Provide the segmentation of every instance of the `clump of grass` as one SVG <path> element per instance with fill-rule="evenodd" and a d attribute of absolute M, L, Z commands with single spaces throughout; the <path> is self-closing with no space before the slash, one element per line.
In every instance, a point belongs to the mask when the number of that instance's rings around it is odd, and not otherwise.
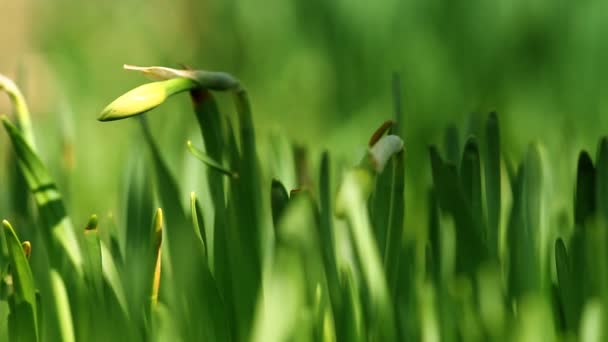
<path fill-rule="evenodd" d="M 23 177 L 27 189 L 15 187 L 11 191 L 30 191 L 38 210 L 10 214 L 28 215 L 35 228 L 22 244 L 27 231 L 4 220 L 0 235 L 0 302 L 6 309 L 1 311 L 0 338 L 26 341 L 167 340 L 256 341 L 311 340 L 335 341 L 458 340 L 544 340 L 596 336 L 601 339 L 608 285 L 608 274 L 605 270 L 608 208 L 608 140 L 602 138 L 595 163 L 586 151 L 580 154 L 574 199 L 574 227 L 572 237 L 547 234 L 543 182 L 546 172 L 540 147 L 532 144 L 516 171 L 505 172 L 497 114 L 489 115 L 482 135 L 468 137 L 461 147 L 455 125 L 446 130 L 446 148 L 429 147 L 432 184 L 429 195 L 414 198 L 428 204 L 428 226 L 425 238 L 405 237 L 405 202 L 405 171 L 408 166 L 403 139 L 397 135 L 402 124 L 399 78 L 394 78 L 395 115 L 371 134 L 367 151 L 358 165 L 340 170 L 328 151 L 321 153 L 317 177 L 306 174 L 297 189 L 290 189 L 260 164 L 249 98 L 242 82 L 227 73 L 165 68 L 125 66 L 157 79 L 121 95 L 101 112 L 100 121 L 121 120 L 136 117 L 149 152 L 146 163 L 129 171 L 124 225 L 111 229 L 112 222 L 92 215 L 88 223 L 74 229 L 58 188 L 36 151 L 26 104 L 16 85 L 2 77 L 0 83 L 15 102 L 18 126 L 7 117 L 1 119 L 12 143 L 15 162 L 20 172 L 10 177 Z M 190 208 L 181 205 L 184 196 L 145 119 L 169 97 L 182 92 L 189 93 L 204 145 L 204 151 L 187 142 L 189 153 L 207 166 L 208 195 L 190 194 Z M 301 174 L 308 172 L 305 152 L 294 155 L 276 154 L 274 164 Z M 218 92 L 227 92 L 235 98 L 236 122 L 215 101 Z M 512 197 L 510 209 L 504 202 Z"/>

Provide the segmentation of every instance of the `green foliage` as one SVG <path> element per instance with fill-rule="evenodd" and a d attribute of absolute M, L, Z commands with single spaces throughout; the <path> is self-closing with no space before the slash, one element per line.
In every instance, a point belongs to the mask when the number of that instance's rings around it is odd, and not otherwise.
<path fill-rule="evenodd" d="M 93 215 L 83 229 L 74 230 L 55 182 L 24 130 L 3 116 L 2 122 L 12 143 L 16 164 L 38 208 L 31 214 L 32 232 L 4 221 L 0 237 L 0 302 L 8 308 L 4 334 L 14 340 L 174 340 L 239 341 L 395 341 L 439 338 L 448 341 L 571 339 L 581 336 L 603 336 L 601 330 L 608 293 L 608 232 L 608 139 L 601 139 L 595 164 L 587 152 L 580 152 L 574 193 L 572 235 L 563 235 L 551 226 L 545 179 L 551 170 L 545 165 L 542 147 L 532 143 L 517 170 L 507 177 L 497 114 L 491 113 L 478 131 L 471 129 L 462 147 L 458 127 L 451 125 L 446 131 L 443 151 L 432 145 L 429 150 L 431 187 L 428 198 L 413 197 L 429 219 L 422 235 L 407 223 L 406 171 L 419 166 L 409 162 L 400 134 L 403 126 L 399 79 L 394 77 L 395 117 L 370 134 L 369 147 L 358 165 L 348 168 L 330 153 L 273 153 L 271 160 L 262 155 L 247 91 L 240 81 L 225 73 L 155 67 L 146 68 L 126 66 L 161 80 L 138 88 L 118 98 L 102 112 L 101 121 L 128 119 L 158 107 L 170 96 L 188 90 L 203 139 L 204 151 L 188 141 L 188 150 L 204 165 L 204 193 L 185 192 L 147 119 L 149 113 L 137 118 L 148 154 L 136 156 L 125 169 L 124 202 L 115 231 L 110 220 Z M 215 100 L 216 92 L 228 92 L 234 99 L 236 116 L 226 115 Z M 319 157 L 318 177 L 311 176 L 306 167 L 310 154 Z M 299 188 L 291 189 L 291 179 L 281 179 L 282 174 L 300 175 Z M 20 120 L 29 120 L 27 111 L 22 111 Z M 34 243 L 20 241 L 26 236 Z"/>

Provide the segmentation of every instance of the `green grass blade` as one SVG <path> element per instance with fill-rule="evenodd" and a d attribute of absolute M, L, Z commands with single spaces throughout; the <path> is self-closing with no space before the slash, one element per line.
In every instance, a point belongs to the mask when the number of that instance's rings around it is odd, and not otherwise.
<path fill-rule="evenodd" d="M 390 296 L 382 261 L 375 244 L 369 216 L 366 205 L 373 182 L 373 177 L 369 169 L 355 168 L 345 175 L 336 199 L 336 212 L 338 216 L 347 219 L 350 233 L 362 271 L 369 296 L 370 327 L 370 334 L 381 340 L 395 340 L 395 326 Z"/>
<path fill-rule="evenodd" d="M 60 267 L 63 263 L 62 259 L 66 257 L 79 274 L 82 270 L 82 257 L 79 244 L 74 230 L 68 217 L 60 194 L 46 168 L 25 140 L 19 130 L 5 118 L 1 118 L 4 126 L 13 144 L 14 149 L 17 156 L 20 169 L 25 178 L 29 188 L 34 196 L 42 223 L 44 227 L 43 232 L 44 240 L 47 244 L 47 249 L 50 254 L 52 265 Z"/>
<path fill-rule="evenodd" d="M 176 182 L 164 161 L 148 127 L 142 119 L 144 133 L 153 158 L 159 197 L 166 214 L 167 227 L 165 236 L 168 246 L 164 247 L 163 255 L 168 252 L 171 265 L 163 265 L 163 269 L 167 270 L 170 276 L 163 276 L 163 287 L 169 287 L 168 291 L 163 293 L 172 293 L 172 298 L 165 298 L 169 304 L 180 318 L 178 322 L 184 339 L 226 339 L 230 332 L 226 327 L 227 317 L 217 287 L 206 262 L 202 257 L 202 248 L 193 230 L 186 228 L 192 225 L 188 221 L 180 203 L 180 193 Z M 206 295 L 200 299 L 203 303 L 193 308 L 186 304 L 193 298 L 200 297 L 201 287 Z M 202 326 L 196 318 L 199 314 L 209 318 Z M 193 251 L 201 251 L 194 254 Z"/>
<path fill-rule="evenodd" d="M 574 214 L 575 224 L 580 227 L 583 227 L 586 220 L 593 216 L 595 212 L 595 204 L 596 200 L 595 193 L 596 171 L 590 156 L 586 151 L 582 151 L 579 155 L 577 170 L 574 210 Z"/>
<path fill-rule="evenodd" d="M 192 191 L 190 198 L 190 207 L 193 230 L 194 229 L 195 236 L 199 239 L 202 249 L 203 254 L 206 258 L 207 253 L 204 223 L 201 210 L 199 204 L 196 194 Z"/>
<path fill-rule="evenodd" d="M 156 212 L 153 221 L 150 237 L 149 251 L 147 257 L 148 262 L 146 266 L 148 270 L 146 278 L 151 289 L 150 293 L 151 303 L 153 307 L 157 304 L 159 292 L 161 275 L 161 253 L 163 226 L 163 211 L 159 208 Z"/>
<path fill-rule="evenodd" d="M 575 331 L 577 330 L 580 317 L 580 313 L 577 312 L 576 301 L 576 288 L 573 283 L 574 277 L 572 267 L 566 248 L 565 244 L 561 238 L 555 242 L 555 257 L 558 285 L 558 291 L 562 306 L 566 330 Z"/>
<path fill-rule="evenodd" d="M 370 201 L 370 213 L 374 236 L 374 240 L 377 246 L 379 253 L 384 256 L 387 243 L 387 238 L 389 223 L 389 219 L 391 207 L 391 199 L 393 188 L 393 162 L 392 160 L 388 162 L 387 168 L 388 168 L 387 172 L 383 172 L 376 177 L 376 183 Z"/>
<path fill-rule="evenodd" d="M 341 290 L 338 275 L 338 267 L 336 262 L 335 241 L 335 234 L 332 221 L 333 213 L 332 207 L 330 161 L 329 153 L 325 151 L 322 155 L 321 159 L 319 183 L 319 211 L 320 215 L 319 230 L 320 247 L 326 275 L 330 301 L 332 307 L 336 329 L 337 339 L 341 338 L 340 334 L 343 330 L 341 329 L 343 320 L 342 313 Z"/>
<path fill-rule="evenodd" d="M 273 223 L 275 227 L 275 231 L 278 226 L 279 220 L 283 213 L 286 207 L 289 200 L 289 196 L 286 189 L 283 185 L 279 180 L 273 179 L 271 185 L 271 204 Z"/>
<path fill-rule="evenodd" d="M 100 298 L 103 296 L 103 278 L 100 241 L 97 229 L 97 215 L 92 215 L 84 231 L 84 244 L 83 248 L 84 254 L 84 261 L 85 277 L 92 291 Z"/>
<path fill-rule="evenodd" d="M 435 191 L 441 209 L 447 213 L 451 214 L 454 219 L 456 227 L 456 272 L 462 272 L 473 277 L 478 266 L 487 256 L 487 248 L 481 234 L 482 230 L 479 223 L 473 218 L 471 208 L 465 197 L 459 177 L 455 165 L 448 163 L 444 163 L 440 156 L 436 147 L 431 146 L 430 151 L 431 166 Z"/>
<path fill-rule="evenodd" d="M 36 292 L 32 272 L 21 243 L 14 230 L 8 221 L 4 220 L 2 224 L 6 235 L 9 252 L 14 292 L 10 299 L 11 309 L 11 313 L 9 319 L 9 333 L 12 337 L 11 340 L 20 340 L 37 341 L 39 336 L 39 328 L 37 323 L 38 309 L 37 311 Z"/>
<path fill-rule="evenodd" d="M 225 168 L 218 162 L 214 160 L 203 152 L 194 146 L 191 141 L 187 141 L 187 147 L 190 153 L 199 160 L 212 169 L 230 177 L 236 178 L 239 176 L 236 172 L 229 170 Z"/>
<path fill-rule="evenodd" d="M 207 181 L 211 197 L 214 201 L 214 220 L 213 229 L 208 232 L 207 248 L 209 264 L 222 290 L 231 288 L 228 273 L 227 251 L 225 235 L 227 219 L 226 215 L 225 192 L 222 174 L 214 172 L 207 172 Z M 224 153 L 229 142 L 227 137 L 223 134 L 224 130 L 223 118 L 218 109 L 214 96 L 209 90 L 202 88 L 195 88 L 190 93 L 195 115 L 199 125 L 206 151 L 209 157 L 221 164 L 225 161 L 234 162 L 227 159 Z M 227 301 L 231 296 L 224 292 L 224 297 Z M 228 165 L 236 165 L 236 163 Z"/>
<path fill-rule="evenodd" d="M 471 209 L 471 216 L 476 221 L 476 225 L 478 229 L 483 227 L 484 223 L 482 183 L 481 165 L 479 149 L 477 140 L 473 135 L 467 139 L 463 153 L 462 160 L 460 164 L 460 175 L 465 198 L 468 202 Z M 485 242 L 486 232 L 483 230 L 476 233 L 484 238 Z"/>
<path fill-rule="evenodd" d="M 394 299 L 397 293 L 397 282 L 399 277 L 400 267 L 400 252 L 403 247 L 402 242 L 402 235 L 404 227 L 404 214 L 405 206 L 404 202 L 405 188 L 404 152 L 403 151 L 394 156 L 394 160 L 392 174 L 392 187 L 390 203 L 390 210 L 386 242 L 386 246 L 384 256 L 384 265 L 387 276 L 389 288 Z"/>
<path fill-rule="evenodd" d="M 140 121 L 143 129 L 144 137 L 150 150 L 153 161 L 157 188 L 160 200 L 163 206 L 168 221 L 176 225 L 177 229 L 185 229 L 187 221 L 185 213 L 181 204 L 179 188 L 175 179 L 172 175 L 167 165 L 163 159 L 159 149 L 144 117 Z"/>
<path fill-rule="evenodd" d="M 498 118 L 496 112 L 491 112 L 486 123 L 486 151 L 485 166 L 484 170 L 485 174 L 485 189 L 486 201 L 487 223 L 487 242 L 490 256 L 497 260 L 498 256 L 500 229 L 501 207 L 501 160 L 500 135 Z"/>
<path fill-rule="evenodd" d="M 71 342 L 75 341 L 74 327 L 73 325 L 71 309 L 66 288 L 60 275 L 55 270 L 51 270 L 50 273 L 51 282 L 53 293 L 53 302 L 56 314 L 55 318 L 58 325 L 60 340 L 64 342 Z"/>
<path fill-rule="evenodd" d="M 509 280 L 510 294 L 512 298 L 518 298 L 526 294 L 541 291 L 544 268 L 541 259 L 540 229 L 542 181 L 542 166 L 539 151 L 537 145 L 531 145 L 528 150 L 525 161 L 519 168 L 513 187 L 513 206 L 510 219 L 508 235 L 509 251 Z"/>
<path fill-rule="evenodd" d="M 537 145 L 531 145 L 527 153 L 525 161 L 523 185 L 523 199 L 524 203 L 523 210 L 523 221 L 526 234 L 527 243 L 531 243 L 529 250 L 530 255 L 526 258 L 527 262 L 534 266 L 536 270 L 534 273 L 525 276 L 533 281 L 533 288 L 540 289 L 541 284 L 541 280 L 544 276 L 543 272 L 542 253 L 542 244 L 541 240 L 542 234 L 541 230 L 542 204 L 543 172 L 542 162 L 539 149 Z"/>
<path fill-rule="evenodd" d="M 125 199 L 123 205 L 126 218 L 125 222 L 126 236 L 125 260 L 128 268 L 132 268 L 129 264 L 136 260 L 142 259 L 137 254 L 144 249 L 149 240 L 149 229 L 152 225 L 152 214 L 155 209 L 154 204 L 153 175 L 148 166 L 144 164 L 144 159 L 139 152 L 133 151 L 129 164 L 127 174 Z"/>
<path fill-rule="evenodd" d="M 110 250 L 101 239 L 100 242 L 100 246 L 102 265 L 102 270 L 104 279 L 115 296 L 122 311 L 128 317 L 129 314 L 127 300 L 123 284 L 119 275 L 119 271 Z"/>
<path fill-rule="evenodd" d="M 337 336 L 344 336 L 346 341 L 354 341 L 352 342 L 366 341 L 367 331 L 368 328 L 364 319 L 363 304 L 361 300 L 361 294 L 350 268 L 347 268 L 341 272 L 342 300 L 344 304 L 343 331 Z"/>
<path fill-rule="evenodd" d="M 35 150 L 35 139 L 31 122 L 29 109 L 22 92 L 16 84 L 12 80 L 1 74 L 0 75 L 0 90 L 5 91 L 8 95 L 14 107 L 14 111 L 16 115 L 19 129 L 22 133 L 26 142 Z"/>
<path fill-rule="evenodd" d="M 239 253 L 231 255 L 231 266 L 242 270 L 235 275 L 233 292 L 238 324 L 239 336 L 248 336 L 251 329 L 256 299 L 261 280 L 261 274 L 262 254 L 261 249 L 263 237 L 261 219 L 262 210 L 261 205 L 262 201 L 260 189 L 261 185 L 260 169 L 258 163 L 255 135 L 250 106 L 247 94 L 243 88 L 235 92 L 235 100 L 239 123 L 239 132 L 241 147 L 241 155 L 238 165 L 239 179 L 233 180 L 231 190 L 232 210 L 228 215 L 236 215 L 236 221 L 231 226 L 227 241 L 235 246 Z M 241 287 L 238 289 L 234 288 L 237 283 Z"/>

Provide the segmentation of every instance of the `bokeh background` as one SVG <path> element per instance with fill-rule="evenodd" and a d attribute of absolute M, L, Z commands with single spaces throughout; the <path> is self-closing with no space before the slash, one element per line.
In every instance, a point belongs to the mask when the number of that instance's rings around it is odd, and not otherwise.
<path fill-rule="evenodd" d="M 281 132 L 295 142 L 309 146 L 313 150 L 328 148 L 347 160 L 357 160 L 373 128 L 392 115 L 391 78 L 394 71 L 401 75 L 408 178 L 407 219 L 415 218 L 421 195 L 431 182 L 427 152 L 429 143 L 442 143 L 445 127 L 452 124 L 459 128 L 462 142 L 469 132 L 477 132 L 481 121 L 490 110 L 499 112 L 506 160 L 519 161 L 530 141 L 543 143 L 548 182 L 555 208 L 570 208 L 572 184 L 578 150 L 584 148 L 594 154 L 599 136 L 608 132 L 608 101 L 605 95 L 608 85 L 608 3 L 602 0 L 499 0 L 495 1 L 373 0 L 144 0 L 98 1 L 64 0 L 0 0 L 0 72 L 17 79 L 29 100 L 42 156 L 57 176 L 78 222 L 85 222 L 90 212 L 106 213 L 118 206 L 123 170 L 134 152 L 141 148 L 140 131 L 135 122 L 101 123 L 95 120 L 102 108 L 121 93 L 145 81 L 140 75 L 122 70 L 122 64 L 180 66 L 226 71 L 238 76 L 249 88 L 259 139 Z M 187 96 L 182 94 L 148 116 L 174 173 L 184 181 L 185 139 L 192 138 L 201 145 Z M 0 161 L 6 162 L 9 148 L 5 134 L 0 134 Z M 12 112 L 7 97 L 0 95 L 0 112 Z M 220 95 L 223 111 L 234 111 L 230 99 Z"/>

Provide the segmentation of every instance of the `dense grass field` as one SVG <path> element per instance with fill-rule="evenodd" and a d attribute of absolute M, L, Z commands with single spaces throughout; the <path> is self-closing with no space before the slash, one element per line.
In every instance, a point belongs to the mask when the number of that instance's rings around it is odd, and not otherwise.
<path fill-rule="evenodd" d="M 154 340 L 280 341 L 289 340 L 468 340 L 602 340 L 608 285 L 607 255 L 608 183 L 608 137 L 600 140 L 596 158 L 581 150 L 577 168 L 570 223 L 566 212 L 555 229 L 547 218 L 544 156 L 539 144 L 531 144 L 521 162 L 507 158 L 501 152 L 499 114 L 489 113 L 476 133 L 461 143 L 459 130 L 452 125 L 445 130 L 445 146 L 429 146 L 432 188 L 415 199 L 427 203 L 427 236 L 404 238 L 406 171 L 413 166 L 407 162 L 408 143 L 404 144 L 401 88 L 399 74 L 393 78 L 394 116 L 370 131 L 369 141 L 356 142 L 368 148 L 355 165 L 332 157 L 331 151 L 312 153 L 281 135 L 271 139 L 271 152 L 261 159 L 247 87 L 235 77 L 223 72 L 124 65 L 125 69 L 137 71 L 157 81 L 138 86 L 117 98 L 101 111 L 98 121 L 136 120 L 147 147 L 146 156 L 124 167 L 125 193 L 120 216 L 99 217 L 93 213 L 88 222 L 74 222 L 66 211 L 61 192 L 38 153 L 27 103 L 17 85 L 6 77 L 0 78 L 0 86 L 14 103 L 14 116 L 1 118 L 13 148 L 6 166 L 11 209 L 0 233 L 2 339 L 33 341 Z M 171 95 L 188 92 L 204 145 L 204 151 L 188 140 L 183 147 L 206 167 L 206 194 L 190 193 L 188 206 L 181 205 L 187 197 L 172 174 L 148 120 Z M 234 98 L 234 108 L 220 108 L 215 98 L 224 91 Z M 107 140 L 107 148 L 118 148 L 120 142 Z M 223 114 L 235 109 L 236 117 Z"/>
<path fill-rule="evenodd" d="M 263 3 L 234 0 L 130 0 L 95 2 L 74 0 L 0 2 L 0 222 L 0 341 L 369 341 L 605 341 L 608 291 L 608 104 L 603 93 L 608 85 L 608 24 L 604 0 L 589 0 L 574 4 L 544 0 L 450 2 L 419 0 L 268 0 Z"/>

